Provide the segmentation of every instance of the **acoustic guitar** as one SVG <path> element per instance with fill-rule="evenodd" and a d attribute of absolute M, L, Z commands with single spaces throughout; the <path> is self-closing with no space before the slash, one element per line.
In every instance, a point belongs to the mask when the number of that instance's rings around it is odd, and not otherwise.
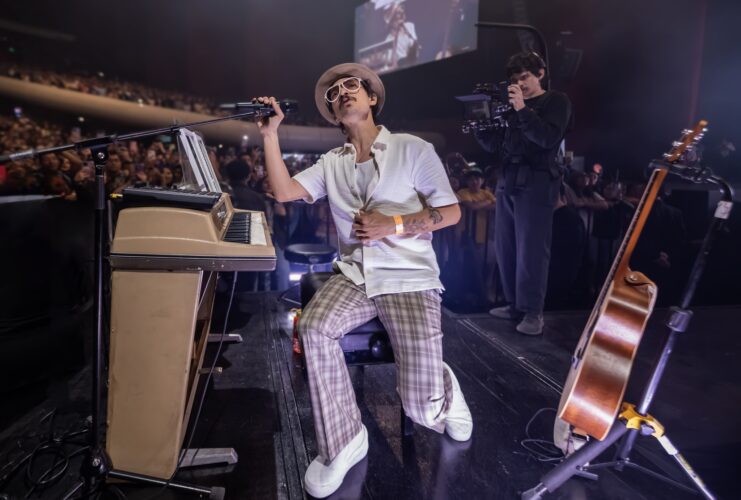
<path fill-rule="evenodd" d="M 605 438 L 612 426 L 622 402 L 634 359 L 647 322 L 652 312 L 656 300 L 657 288 L 653 282 L 640 272 L 630 269 L 629 264 L 631 256 L 662 184 L 668 172 L 666 168 L 657 168 L 652 173 L 578 344 L 575 351 L 559 405 L 558 418 L 573 426 L 577 433 L 589 435 L 600 440 Z M 685 130 L 680 140 L 674 142 L 671 151 L 663 155 L 667 163 L 675 163 L 702 138 L 707 122 L 701 121 L 691 130 Z M 558 419 L 554 435 L 558 434 Z"/>

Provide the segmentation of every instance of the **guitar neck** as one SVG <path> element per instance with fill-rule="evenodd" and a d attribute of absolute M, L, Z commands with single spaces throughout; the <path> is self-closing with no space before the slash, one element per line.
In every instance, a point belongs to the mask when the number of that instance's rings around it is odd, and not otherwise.
<path fill-rule="evenodd" d="M 614 280 L 629 274 L 629 262 L 653 206 L 655 200 L 668 172 L 666 169 L 655 169 L 652 173 L 642 196 L 638 204 L 612 265 L 609 273 L 604 283 L 592 314 L 590 323 L 594 321 Z"/>
<path fill-rule="evenodd" d="M 613 264 L 615 268 L 612 276 L 614 277 L 628 272 L 630 259 L 640 237 L 648 217 L 650 213 L 668 172 L 666 169 L 655 169 L 652 173 L 646 188 L 640 200 L 620 248 L 619 259 Z"/>
<path fill-rule="evenodd" d="M 625 278 L 630 271 L 629 266 L 630 259 L 641 234 L 659 191 L 668 173 L 667 168 L 656 168 L 652 173 L 619 249 L 614 260 L 607 278 L 604 283 L 598 299 L 590 317 L 589 325 L 592 326 L 608 292 L 616 279 Z M 678 161 L 683 154 L 694 146 L 704 135 L 708 122 L 704 120 L 699 120 L 692 130 L 684 130 L 681 140 L 674 142 L 671 151 L 664 154 L 664 160 L 671 163 Z"/>

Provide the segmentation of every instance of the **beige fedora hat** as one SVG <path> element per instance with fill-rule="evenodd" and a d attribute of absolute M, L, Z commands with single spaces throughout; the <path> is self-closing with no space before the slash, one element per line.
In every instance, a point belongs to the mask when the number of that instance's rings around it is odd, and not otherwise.
<path fill-rule="evenodd" d="M 377 74 L 367 66 L 357 63 L 343 63 L 327 69 L 318 80 L 315 87 L 315 101 L 317 108 L 322 116 L 332 124 L 336 124 L 335 117 L 328 107 L 325 98 L 325 94 L 328 88 L 340 78 L 352 76 L 360 78 L 369 84 L 371 91 L 377 95 L 377 112 L 380 113 L 385 101 L 385 87 Z"/>

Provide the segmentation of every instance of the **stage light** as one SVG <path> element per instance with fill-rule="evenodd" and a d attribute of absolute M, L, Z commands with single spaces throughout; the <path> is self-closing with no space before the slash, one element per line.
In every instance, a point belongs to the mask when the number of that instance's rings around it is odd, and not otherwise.
<path fill-rule="evenodd" d="M 294 282 L 298 281 L 300 280 L 303 273 L 290 273 L 289 276 L 289 281 Z"/>

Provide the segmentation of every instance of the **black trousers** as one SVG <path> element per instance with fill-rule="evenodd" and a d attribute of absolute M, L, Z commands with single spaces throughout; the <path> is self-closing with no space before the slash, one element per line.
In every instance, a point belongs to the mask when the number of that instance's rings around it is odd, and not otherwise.
<path fill-rule="evenodd" d="M 515 308 L 526 313 L 537 314 L 542 313 L 547 285 L 554 208 L 559 195 L 560 177 L 554 178 L 549 171 L 531 170 L 522 186 L 514 186 L 513 180 L 507 177 L 515 174 L 516 170 L 507 170 L 498 183 L 496 191 L 495 235 L 494 245 L 505 299 Z"/>

